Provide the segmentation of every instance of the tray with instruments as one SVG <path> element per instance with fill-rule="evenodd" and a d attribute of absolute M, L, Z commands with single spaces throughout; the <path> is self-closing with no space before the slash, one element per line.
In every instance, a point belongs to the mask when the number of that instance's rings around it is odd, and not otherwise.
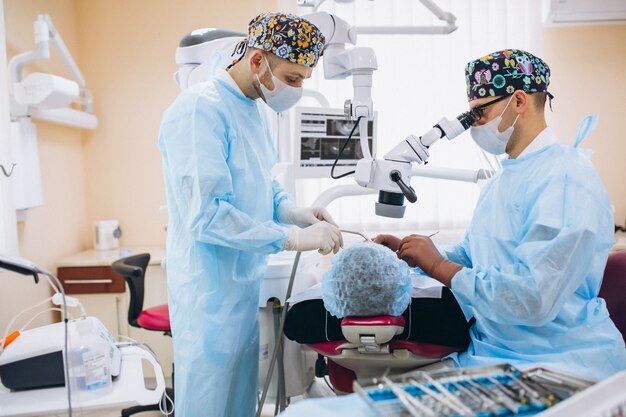
<path fill-rule="evenodd" d="M 540 367 L 536 367 L 521 371 L 510 365 L 505 365 L 447 370 L 434 372 L 415 371 L 392 377 L 385 376 L 354 382 L 354 390 L 382 417 L 402 417 L 406 416 L 421 417 L 450 417 L 454 416 L 473 417 L 510 416 L 533 416 L 594 384 L 594 381 L 563 372 Z"/>

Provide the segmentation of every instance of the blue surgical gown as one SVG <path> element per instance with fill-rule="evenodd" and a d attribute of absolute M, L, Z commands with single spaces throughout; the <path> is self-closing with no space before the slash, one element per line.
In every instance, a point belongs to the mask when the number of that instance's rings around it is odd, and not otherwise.
<path fill-rule="evenodd" d="M 277 223 L 276 208 L 287 196 L 271 178 L 270 170 L 276 161 L 276 153 L 263 111 L 258 103 L 244 96 L 232 81 L 224 81 L 228 74 L 224 73 L 217 79 L 196 85 L 184 91 L 166 111 L 161 125 L 159 143 L 162 156 L 169 215 L 167 243 L 167 268 L 169 307 L 174 347 L 176 417 L 253 416 L 257 399 L 259 348 L 258 325 L 258 304 L 260 281 L 265 271 L 267 254 L 279 252 L 286 237 L 286 229 Z"/>
<path fill-rule="evenodd" d="M 444 256 L 465 267 L 453 277 L 451 288 L 468 319 L 474 317 L 477 321 L 471 329 L 471 343 L 467 351 L 452 356 L 458 366 L 477 366 L 508 362 L 514 364 L 539 363 L 592 378 L 601 379 L 626 368 L 626 352 L 623 339 L 610 318 L 604 301 L 598 295 L 609 250 L 613 243 L 613 218 L 607 193 L 591 161 L 577 148 L 556 143 L 522 157 L 502 161 L 503 169 L 482 190 L 473 218 L 461 244 L 442 248 Z"/>

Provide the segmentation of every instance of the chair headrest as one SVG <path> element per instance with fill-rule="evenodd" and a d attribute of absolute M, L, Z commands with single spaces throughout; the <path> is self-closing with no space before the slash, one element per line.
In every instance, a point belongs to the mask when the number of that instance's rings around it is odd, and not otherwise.
<path fill-rule="evenodd" d="M 352 326 L 356 325 L 361 326 L 405 326 L 405 321 L 403 316 L 377 316 L 375 317 L 347 317 L 342 320 L 341 325 L 344 326 Z"/>
<path fill-rule="evenodd" d="M 351 343 L 359 345 L 379 345 L 389 342 L 394 336 L 402 333 L 404 329 L 405 321 L 403 316 L 378 316 L 376 317 L 348 317 L 343 319 L 341 323 L 342 332 L 345 338 Z"/>

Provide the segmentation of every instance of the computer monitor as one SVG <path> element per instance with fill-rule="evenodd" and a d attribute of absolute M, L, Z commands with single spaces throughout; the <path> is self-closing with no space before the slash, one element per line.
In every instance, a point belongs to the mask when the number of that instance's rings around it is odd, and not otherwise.
<path fill-rule="evenodd" d="M 294 178 L 321 178 L 330 177 L 331 168 L 343 143 L 347 140 L 356 121 L 346 118 L 343 109 L 307 107 L 297 107 L 295 111 L 295 135 Z M 347 171 L 356 166 L 357 161 L 363 157 L 361 148 L 359 127 L 358 126 L 339 158 L 334 173 L 338 175 Z M 370 150 L 374 155 L 376 148 L 376 137 L 377 115 L 376 112 L 373 119 L 368 121 L 368 139 Z"/>

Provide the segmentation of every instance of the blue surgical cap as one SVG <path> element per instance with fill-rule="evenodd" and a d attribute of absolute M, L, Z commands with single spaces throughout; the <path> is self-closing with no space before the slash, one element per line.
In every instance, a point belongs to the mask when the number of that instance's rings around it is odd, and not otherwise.
<path fill-rule="evenodd" d="M 395 253 L 385 246 L 372 243 L 358 243 L 342 251 L 333 259 L 331 267 L 325 275 L 322 285 L 323 290 L 322 294 L 325 307 L 331 314 L 339 318 L 350 316 L 370 316 L 385 315 L 400 316 L 410 303 L 411 286 L 409 266 L 403 261 L 398 259 Z"/>

